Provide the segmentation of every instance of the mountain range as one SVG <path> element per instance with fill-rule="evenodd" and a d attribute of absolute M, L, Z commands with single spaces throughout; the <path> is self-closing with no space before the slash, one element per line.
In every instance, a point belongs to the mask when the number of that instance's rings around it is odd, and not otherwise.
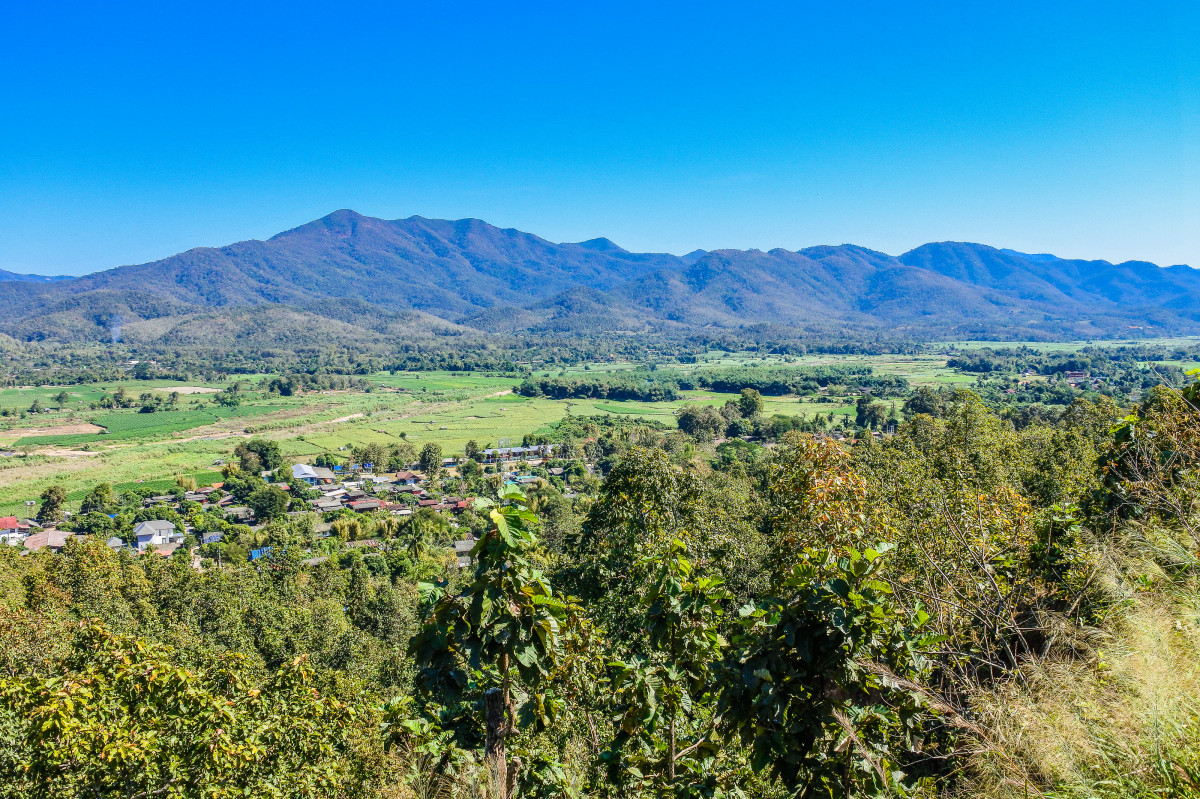
<path fill-rule="evenodd" d="M 0 331 L 19 340 L 97 341 L 119 336 L 144 344 L 252 343 L 269 334 L 275 343 L 382 341 L 429 334 L 540 333 L 584 334 L 661 333 L 768 327 L 782 336 L 1043 339 L 1200 333 L 1200 269 L 1135 262 L 1081 261 L 958 242 L 930 243 L 895 257 L 850 244 L 801 249 L 695 251 L 685 256 L 629 252 L 606 238 L 555 244 L 530 233 L 498 228 L 478 220 L 378 219 L 343 210 L 262 241 L 247 241 L 216 248 L 197 248 L 156 262 L 120 267 L 67 280 L 0 273 Z"/>

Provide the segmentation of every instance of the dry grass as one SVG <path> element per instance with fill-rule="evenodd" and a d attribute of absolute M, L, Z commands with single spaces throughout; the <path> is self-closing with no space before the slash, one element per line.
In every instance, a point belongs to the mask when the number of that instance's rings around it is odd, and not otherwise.
<path fill-rule="evenodd" d="M 1013 682 L 975 698 L 976 721 L 986 732 L 986 739 L 968 762 L 965 779 L 954 795 L 1003 799 L 1034 796 L 1091 797 L 1200 796 L 1187 774 L 1200 744 L 1200 658 L 1200 595 L 1195 586 L 1175 587 L 1129 596 L 1120 613 L 1106 624 L 1108 638 L 1088 661 L 1029 663 L 1024 670 L 1026 685 Z"/>

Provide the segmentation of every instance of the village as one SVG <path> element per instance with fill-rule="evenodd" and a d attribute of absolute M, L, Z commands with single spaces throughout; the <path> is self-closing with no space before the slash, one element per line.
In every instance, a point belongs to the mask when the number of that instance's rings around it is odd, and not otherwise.
<path fill-rule="evenodd" d="M 110 507 L 103 515 L 117 524 L 121 513 L 135 514 L 131 533 L 106 537 L 108 548 L 134 556 L 155 555 L 162 557 L 190 554 L 193 567 L 201 571 L 212 555 L 230 552 L 222 545 L 229 533 L 249 534 L 250 541 L 259 540 L 268 523 L 301 519 L 310 524 L 313 538 L 318 541 L 337 537 L 336 523 L 339 518 L 371 519 L 370 530 L 383 520 L 407 521 L 416 514 L 436 514 L 459 537 L 451 544 L 460 567 L 469 565 L 475 538 L 467 526 L 456 522 L 465 511 L 486 511 L 495 501 L 457 489 L 469 484 L 461 472 L 474 470 L 473 486 L 496 490 L 507 484 L 533 489 L 564 479 L 564 465 L 550 465 L 558 444 L 479 449 L 475 459 L 444 458 L 431 469 L 416 462 L 394 472 L 377 471 L 370 462 L 328 466 L 295 463 L 257 472 L 260 488 L 248 499 L 234 484 L 245 479 L 234 465 L 226 479 L 206 486 L 186 486 L 182 479 L 174 492 L 135 497 L 137 507 Z M 85 517 L 97 515 L 49 510 L 45 494 L 40 502 L 27 501 L 30 517 L 0 516 L 0 544 L 18 549 L 21 555 L 42 551 L 61 552 L 72 540 L 97 534 L 84 523 Z M 379 539 L 350 537 L 343 543 L 350 549 L 381 548 Z M 271 556 L 271 546 L 247 547 L 245 561 L 253 562 Z M 262 495 L 280 498 L 273 506 L 255 500 Z M 310 565 L 327 559 L 325 554 L 305 559 Z"/>

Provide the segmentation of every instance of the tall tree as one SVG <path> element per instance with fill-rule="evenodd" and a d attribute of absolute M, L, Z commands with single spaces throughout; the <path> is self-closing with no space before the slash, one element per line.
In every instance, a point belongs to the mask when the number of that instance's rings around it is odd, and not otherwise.
<path fill-rule="evenodd" d="M 63 519 L 64 506 L 67 500 L 66 490 L 60 485 L 54 484 L 45 489 L 40 497 L 40 504 L 37 515 L 38 521 L 44 524 L 56 524 Z"/>
<path fill-rule="evenodd" d="M 443 458 L 443 454 L 441 446 L 434 442 L 428 442 L 421 448 L 419 461 L 420 467 L 428 479 L 436 479 L 441 470 Z"/>

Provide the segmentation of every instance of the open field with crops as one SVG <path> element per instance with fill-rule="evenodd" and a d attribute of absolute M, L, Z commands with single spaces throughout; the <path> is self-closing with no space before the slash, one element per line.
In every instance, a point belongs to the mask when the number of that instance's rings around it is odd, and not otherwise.
<path fill-rule="evenodd" d="M 617 415 L 673 425 L 679 410 L 690 403 L 720 406 L 736 395 L 710 391 L 681 391 L 679 399 L 668 402 L 619 401 L 612 399 L 553 399 L 513 395 L 517 376 L 471 372 L 383 372 L 364 377 L 368 390 L 314 391 L 290 397 L 263 392 L 263 376 L 241 376 L 247 395 L 236 408 L 215 404 L 214 395 L 233 381 L 205 383 L 151 380 L 77 386 L 0 389 L 0 438 L 0 450 L 13 450 L 13 456 L 0 458 L 0 515 L 17 514 L 51 482 L 60 482 L 73 497 L 98 482 L 131 483 L 140 480 L 173 480 L 179 475 L 202 473 L 231 452 L 237 438 L 258 435 L 278 440 L 286 456 L 306 460 L 366 443 L 439 443 L 447 454 L 459 453 L 469 439 L 481 444 L 518 443 L 525 434 L 543 432 L 565 416 Z M 733 355 L 713 351 L 690 364 L 664 363 L 653 368 L 681 374 L 728 367 L 751 368 L 870 366 L 876 374 L 904 377 L 911 386 L 972 385 L 976 377 L 948 368 L 946 354 L 890 355 Z M 854 414 L 853 397 L 767 396 L 765 413 L 804 417 Z M 533 369 L 534 376 L 596 376 L 627 372 L 647 364 L 610 362 Z M 121 388 L 128 397 L 179 395 L 155 413 L 139 413 L 139 408 L 105 409 L 94 406 Z M 1086 346 L 1086 342 L 1062 344 L 1029 344 L 1043 350 L 1068 351 Z M 984 347 L 987 342 L 954 342 L 958 349 Z M 1194 344 L 1196 339 L 1172 339 L 1158 344 Z M 1171 361 L 1172 365 L 1195 369 L 1200 362 Z M 50 413 L 28 413 L 35 400 Z"/>
<path fill-rule="evenodd" d="M 416 446 L 435 441 L 449 454 L 461 451 L 468 440 L 497 445 L 503 438 L 518 444 L 525 434 L 543 431 L 568 414 L 579 416 L 610 414 L 635 417 L 672 425 L 679 410 L 689 402 L 719 406 L 737 395 L 706 391 L 690 391 L 674 402 L 645 402 L 606 400 L 557 400 L 521 397 L 510 393 L 518 381 L 512 377 L 463 372 L 425 372 L 369 375 L 370 391 L 315 392 L 287 398 L 251 390 L 242 406 L 220 407 L 203 393 L 190 393 L 178 409 L 139 414 L 137 407 L 117 410 L 80 408 L 105 394 L 97 385 L 3 390 L 7 407 L 24 409 L 37 398 L 47 407 L 57 407 L 52 399 L 64 389 L 75 400 L 53 412 L 5 417 L 0 427 L 0 449 L 10 448 L 22 456 L 0 457 L 0 515 L 24 513 L 24 501 L 36 498 L 50 483 L 61 483 L 73 499 L 101 481 L 131 485 L 142 479 L 172 482 L 177 476 L 202 474 L 230 452 L 237 439 L 257 435 L 279 440 L 284 455 L 300 460 L 370 442 L 393 443 L 404 438 Z M 853 405 L 845 402 L 814 402 L 794 397 L 766 397 L 767 414 L 804 415 L 853 414 Z M 151 390 L 168 392 L 185 384 L 168 381 L 132 381 L 120 384 L 132 396 Z M 602 372 L 633 368 L 633 364 L 593 364 L 588 371 Z M 722 359 L 724 365 L 744 365 L 747 359 Z M 77 432 L 92 424 L 108 432 Z M 754 359 L 758 362 L 782 365 L 781 359 Z M 118 386 L 103 386 L 108 394 Z M 935 363 L 928 374 L 937 375 Z"/>

